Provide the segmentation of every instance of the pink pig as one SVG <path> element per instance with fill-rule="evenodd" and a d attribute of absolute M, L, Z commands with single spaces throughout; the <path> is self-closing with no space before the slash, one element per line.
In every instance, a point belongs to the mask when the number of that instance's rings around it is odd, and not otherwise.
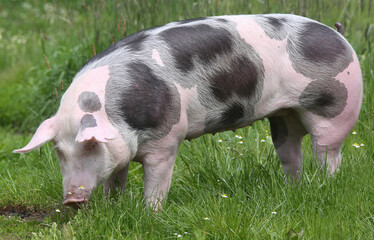
<path fill-rule="evenodd" d="M 179 146 L 184 139 L 193 139 L 203 134 L 235 129 L 250 125 L 255 121 L 267 117 L 270 122 L 274 145 L 286 175 L 298 180 L 302 167 L 301 140 L 307 133 L 311 135 L 314 153 L 321 164 L 326 164 L 331 174 L 335 171 L 341 162 L 340 148 L 346 136 L 354 125 L 359 115 L 362 98 L 362 79 L 360 67 L 356 54 L 344 37 L 336 31 L 318 22 L 299 16 L 281 14 L 210 17 L 186 20 L 143 31 L 125 38 L 91 59 L 78 73 L 62 98 L 60 107 L 55 115 L 42 123 L 27 146 L 13 152 L 26 153 L 52 140 L 59 158 L 64 188 L 64 204 L 74 205 L 87 202 L 93 189 L 103 182 L 106 193 L 112 189 L 117 179 L 121 189 L 125 188 L 129 162 L 133 160 L 144 164 L 145 198 L 148 205 L 159 209 L 161 200 L 166 197 L 170 184 L 174 163 Z M 337 25 L 339 32 L 343 32 L 341 25 Z"/>

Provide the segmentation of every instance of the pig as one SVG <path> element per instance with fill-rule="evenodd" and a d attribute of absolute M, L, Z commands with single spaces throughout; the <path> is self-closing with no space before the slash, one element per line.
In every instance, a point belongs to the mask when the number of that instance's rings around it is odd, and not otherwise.
<path fill-rule="evenodd" d="M 360 112 L 363 90 L 360 66 L 355 52 L 346 39 L 337 31 L 316 21 L 300 16 L 284 14 L 217 16 L 185 20 L 171 23 L 136 33 L 117 42 L 88 61 L 75 76 L 70 87 L 66 91 L 56 114 L 42 123 L 28 144 L 23 148 L 13 151 L 17 153 L 25 153 L 41 146 L 48 141 L 52 141 L 57 153 L 63 178 L 64 204 L 75 205 L 87 202 L 92 192 L 99 184 L 103 184 L 106 193 L 116 187 L 115 182 L 120 183 L 119 188 L 124 190 L 130 161 L 137 161 L 143 165 L 145 186 L 144 195 L 147 206 L 159 209 L 169 190 L 173 168 L 179 146 L 184 139 L 191 140 L 204 134 L 236 129 L 251 125 L 254 121 L 268 118 L 274 145 L 286 176 L 298 180 L 302 169 L 302 138 L 310 133 L 313 152 L 317 161 L 333 174 L 341 163 L 340 149 L 345 138 L 354 126 Z"/>

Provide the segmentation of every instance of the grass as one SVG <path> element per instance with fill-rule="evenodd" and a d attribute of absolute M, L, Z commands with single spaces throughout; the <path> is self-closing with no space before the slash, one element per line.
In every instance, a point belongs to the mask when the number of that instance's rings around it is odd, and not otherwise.
<path fill-rule="evenodd" d="M 255 1 L 204 1 L 152 1 L 130 0 L 125 2 L 109 1 L 54 1 L 36 0 L 29 3 L 14 0 L 0 3 L 0 154 L 0 238 L 5 239 L 134 239 L 173 239 L 178 237 L 190 239 L 374 239 L 373 174 L 374 144 L 374 101 L 372 93 L 374 89 L 373 51 L 374 35 L 374 1 L 277 1 L 273 0 Z M 124 194 L 114 193 L 107 198 L 102 193 L 102 187 L 98 188 L 85 208 L 78 211 L 62 206 L 62 182 L 57 159 L 50 144 L 29 154 L 22 156 L 11 154 L 12 149 L 25 145 L 40 122 L 55 112 L 60 98 L 76 72 L 93 54 L 93 45 L 97 53 L 108 47 L 113 41 L 143 29 L 181 19 L 212 15 L 264 13 L 270 12 L 294 13 L 316 19 L 330 26 L 336 21 L 342 22 L 345 28 L 345 35 L 357 52 L 362 68 L 364 79 L 364 97 L 361 115 L 354 129 L 357 133 L 348 136 L 343 147 L 343 165 L 334 177 L 324 175 L 314 163 L 310 147 L 310 140 L 308 136 L 303 141 L 304 169 L 300 185 L 286 184 L 280 164 L 270 140 L 268 120 L 255 123 L 253 127 L 244 128 L 235 133 L 230 132 L 220 133 L 215 136 L 208 135 L 182 144 L 177 159 L 170 193 L 162 212 L 155 214 L 144 207 L 142 169 L 139 164 L 131 163 L 127 190 Z M 354 143 L 365 144 L 359 148 L 353 147 Z M 48 61 L 50 68 L 46 66 L 44 55 Z"/>

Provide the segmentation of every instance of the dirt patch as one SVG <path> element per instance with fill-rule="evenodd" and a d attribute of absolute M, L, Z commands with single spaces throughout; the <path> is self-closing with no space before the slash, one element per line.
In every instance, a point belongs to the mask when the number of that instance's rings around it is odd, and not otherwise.
<path fill-rule="evenodd" d="M 13 205 L 6 205 L 4 206 L 0 206 L 0 215 L 6 216 L 10 217 L 17 216 L 23 220 L 39 221 L 43 221 L 44 218 L 48 216 L 47 210 L 39 209 L 33 206 Z"/>

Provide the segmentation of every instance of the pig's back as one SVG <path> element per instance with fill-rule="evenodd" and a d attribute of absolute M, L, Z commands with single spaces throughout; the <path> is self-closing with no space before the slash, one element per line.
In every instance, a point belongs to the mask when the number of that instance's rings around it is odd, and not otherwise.
<path fill-rule="evenodd" d="M 318 114 L 331 116 L 340 114 L 339 106 L 345 105 L 347 88 L 334 78 L 354 61 L 355 54 L 348 42 L 336 31 L 315 21 L 292 15 L 273 14 L 269 15 L 250 15 L 211 17 L 177 22 L 137 33 L 122 40 L 89 61 L 88 67 L 92 68 L 101 65 L 109 65 L 111 76 L 106 87 L 107 113 L 117 125 L 128 125 L 134 130 L 150 134 L 152 138 L 158 138 L 166 135 L 173 125 L 179 121 L 181 104 L 186 106 L 190 135 L 194 137 L 207 132 L 214 132 L 244 126 L 282 108 L 302 108 L 312 111 L 319 108 L 316 104 L 328 110 L 323 110 Z M 322 89 L 331 89 L 326 93 L 319 93 Z"/>

